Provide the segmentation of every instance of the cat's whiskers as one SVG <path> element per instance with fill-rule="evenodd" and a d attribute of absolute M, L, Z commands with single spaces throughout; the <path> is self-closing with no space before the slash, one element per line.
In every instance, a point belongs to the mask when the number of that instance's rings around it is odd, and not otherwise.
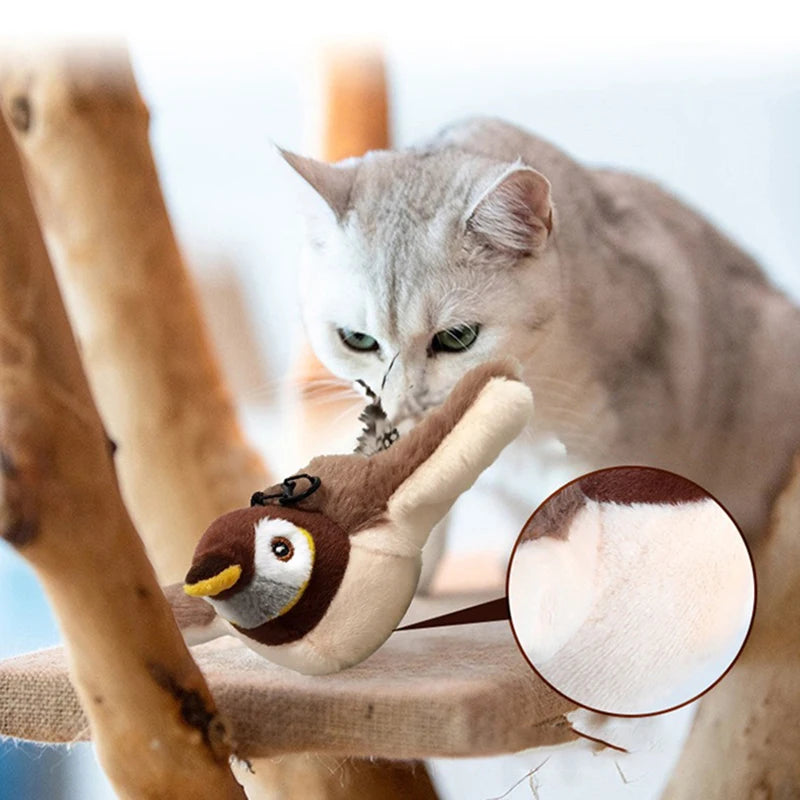
<path fill-rule="evenodd" d="M 585 458 L 590 458 L 603 452 L 603 442 L 597 437 L 588 437 L 576 432 L 562 432 L 557 435 L 558 440 L 562 442 L 569 455 Z"/>
<path fill-rule="evenodd" d="M 305 378 L 289 374 L 267 381 L 256 387 L 242 393 L 241 400 L 246 403 L 267 402 L 278 400 L 288 395 L 301 394 L 305 397 L 317 392 L 323 393 L 330 388 L 338 387 L 351 388 L 351 382 L 334 376 L 322 378 Z"/>
<path fill-rule="evenodd" d="M 582 388 L 577 382 L 549 375 L 538 373 L 528 374 L 527 377 L 532 383 L 544 383 L 556 385 L 579 392 Z"/>
<path fill-rule="evenodd" d="M 347 416 L 352 415 L 363 408 L 363 404 L 354 402 L 344 409 L 327 423 L 331 428 L 336 428 Z M 355 443 L 355 438 L 358 434 L 359 431 L 356 425 L 353 432 L 353 440 Z"/>
<path fill-rule="evenodd" d="M 597 414 L 590 411 L 584 411 L 577 409 L 560 406 L 548 410 L 547 415 L 548 418 L 565 422 L 570 419 L 576 426 L 584 427 L 588 424 L 590 425 L 595 422 L 597 418 Z"/>
<path fill-rule="evenodd" d="M 243 392 L 241 396 L 241 400 L 247 403 L 271 401 L 280 398 L 285 390 L 286 391 L 292 387 L 292 378 L 284 376 L 280 378 L 275 379 L 264 382 L 258 386 Z"/>
<path fill-rule="evenodd" d="M 327 389 L 332 387 L 353 388 L 351 381 L 341 378 L 333 377 L 327 378 L 298 379 L 294 379 L 294 387 L 304 394 L 310 391 L 320 389 Z"/>
<path fill-rule="evenodd" d="M 354 386 L 352 381 L 334 376 L 295 381 L 294 391 L 302 403 L 307 403 L 311 405 L 318 405 L 327 402 L 337 402 L 346 398 L 357 398 L 363 401 L 363 396 Z"/>
<path fill-rule="evenodd" d="M 546 420 L 545 428 L 554 430 L 557 436 L 569 435 L 575 440 L 580 437 L 583 441 L 601 442 L 602 438 L 599 433 L 597 423 L 601 416 L 602 407 L 595 403 L 593 407 L 585 411 L 560 407 L 556 405 L 548 407 L 542 415 Z"/>
<path fill-rule="evenodd" d="M 325 387 L 327 388 L 314 390 L 307 393 L 303 393 L 301 397 L 303 402 L 329 398 L 333 398 L 346 396 L 357 397 L 362 397 L 356 391 L 349 390 L 345 387 Z"/>
<path fill-rule="evenodd" d="M 313 387 L 323 385 L 349 386 L 352 382 L 345 379 L 333 376 L 334 377 L 318 378 L 296 378 L 292 379 L 296 385 Z"/>
<path fill-rule="evenodd" d="M 335 394 L 330 394 L 318 397 L 306 398 L 302 405 L 307 408 L 311 408 L 318 409 L 324 406 L 336 405 L 349 401 L 353 407 L 360 407 L 364 405 L 363 398 L 354 393 L 344 392 L 339 392 Z"/>

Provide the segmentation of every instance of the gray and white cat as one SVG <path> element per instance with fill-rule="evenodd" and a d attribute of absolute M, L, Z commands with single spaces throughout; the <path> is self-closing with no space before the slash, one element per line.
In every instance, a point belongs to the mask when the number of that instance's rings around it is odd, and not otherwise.
<path fill-rule="evenodd" d="M 449 127 L 428 143 L 396 152 L 375 152 L 331 166 L 285 152 L 286 160 L 311 186 L 310 234 L 301 269 L 301 298 L 304 321 L 316 355 L 334 374 L 378 388 L 389 416 L 403 431 L 430 407 L 440 403 L 461 375 L 477 363 L 505 354 L 517 357 L 536 400 L 532 434 L 518 444 L 535 451 L 535 439 L 553 433 L 572 456 L 591 468 L 622 463 L 654 465 L 681 473 L 709 489 L 729 510 L 754 541 L 800 441 L 800 312 L 767 280 L 756 263 L 695 212 L 652 183 L 627 174 L 586 168 L 549 143 L 503 121 L 478 119 Z M 514 484 L 517 465 L 510 462 L 505 484 Z M 536 503 L 527 498 L 527 514 Z"/>

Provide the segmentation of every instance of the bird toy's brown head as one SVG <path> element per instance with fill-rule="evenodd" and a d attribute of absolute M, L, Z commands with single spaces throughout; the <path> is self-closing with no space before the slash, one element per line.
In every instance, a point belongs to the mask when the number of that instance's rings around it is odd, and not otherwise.
<path fill-rule="evenodd" d="M 319 512 L 296 509 L 286 499 L 291 497 L 300 477 L 293 476 L 282 484 L 286 492 L 270 497 L 261 492 L 254 494 L 251 508 L 236 510 L 220 517 L 211 525 L 200 540 L 183 589 L 189 596 L 202 597 L 212 604 L 218 614 L 246 635 L 264 644 L 284 643 L 301 637 L 319 621 L 340 584 L 348 563 L 349 538 L 339 526 Z M 302 490 L 295 496 L 308 497 L 309 491 Z M 276 504 L 266 504 L 271 499 L 279 500 Z M 309 485 L 320 485 L 317 479 Z"/>

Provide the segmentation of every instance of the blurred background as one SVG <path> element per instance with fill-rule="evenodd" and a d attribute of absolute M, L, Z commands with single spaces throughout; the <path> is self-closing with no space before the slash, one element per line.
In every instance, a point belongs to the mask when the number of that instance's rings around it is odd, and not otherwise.
<path fill-rule="evenodd" d="M 522 17 L 509 6 L 482 7 L 480 20 L 411 3 L 375 18 L 369 8 L 289 10 L 287 18 L 235 4 L 226 8 L 223 30 L 191 8 L 152 10 L 149 23 L 114 16 L 98 2 L 82 18 L 54 8 L 44 31 L 32 12 L 21 12 L 17 34 L 125 34 L 142 94 L 152 111 L 151 136 L 167 202 L 198 287 L 224 369 L 237 398 L 246 430 L 279 475 L 296 467 L 298 447 L 287 447 L 285 422 L 291 415 L 288 374 L 302 342 L 293 276 L 302 231 L 293 184 L 271 143 L 319 157 L 317 60 L 320 42 L 345 35 L 381 40 L 387 66 L 393 142 L 402 147 L 454 120 L 477 113 L 501 116 L 552 140 L 582 162 L 631 169 L 656 179 L 700 210 L 760 260 L 775 281 L 800 302 L 800 38 L 779 4 L 750 17 L 684 2 L 645 19 L 635 5 L 600 11 L 586 3 L 556 10 L 546 19 L 532 8 Z M 47 748 L 0 742 L 0 798 L 92 800 L 113 797 L 86 745 Z M 0 547 L 0 658 L 58 643 L 58 632 L 29 568 L 6 547 Z M 443 798 L 533 797 L 538 778 L 525 776 L 549 755 L 540 751 L 504 759 L 439 762 L 432 769 Z M 687 724 L 677 720 L 673 745 L 629 784 L 606 765 L 598 772 L 552 761 L 547 768 L 562 793 L 542 792 L 541 797 L 657 797 Z M 475 547 L 480 531 L 458 526 L 451 547 L 464 553 Z M 235 19 L 235 34 L 225 26 Z"/>

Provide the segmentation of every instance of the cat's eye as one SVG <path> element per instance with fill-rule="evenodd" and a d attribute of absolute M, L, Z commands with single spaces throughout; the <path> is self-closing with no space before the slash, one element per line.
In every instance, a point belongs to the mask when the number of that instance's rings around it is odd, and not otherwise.
<path fill-rule="evenodd" d="M 459 325 L 437 333 L 433 338 L 432 343 L 432 349 L 436 352 L 458 352 L 467 350 L 473 345 L 478 336 L 480 327 L 477 323 L 470 325 Z"/>
<path fill-rule="evenodd" d="M 355 351 L 364 352 L 376 351 L 380 348 L 377 341 L 374 337 L 362 332 L 353 331 L 347 328 L 338 328 L 338 334 L 342 342 L 349 348 Z"/>

